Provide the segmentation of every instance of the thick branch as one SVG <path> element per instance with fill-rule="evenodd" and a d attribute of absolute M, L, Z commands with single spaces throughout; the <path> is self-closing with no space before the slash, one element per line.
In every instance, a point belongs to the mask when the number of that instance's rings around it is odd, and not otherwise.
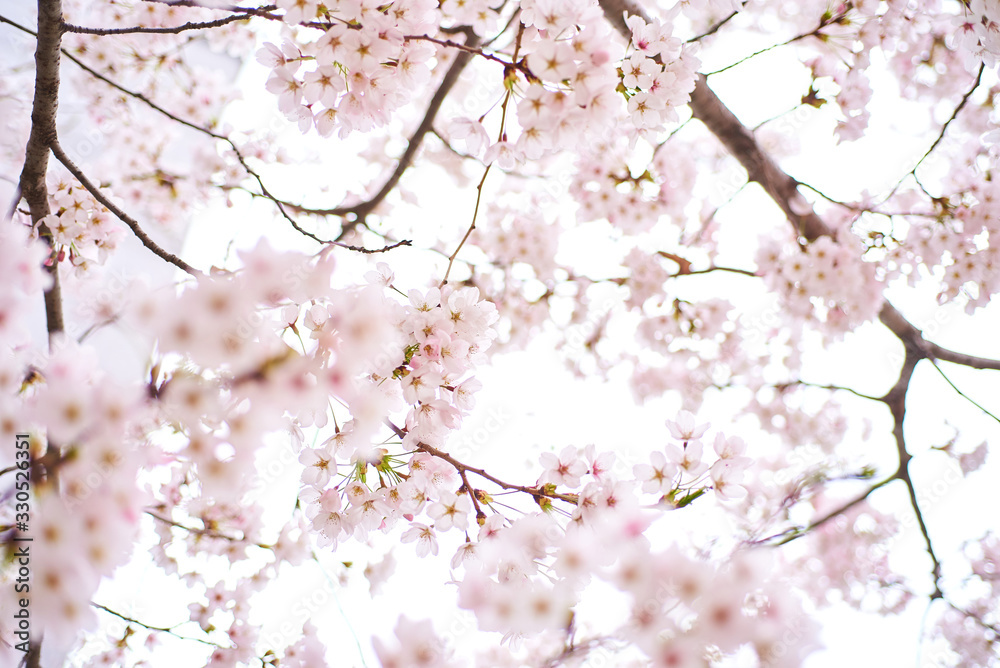
<path fill-rule="evenodd" d="M 968 355 L 950 350 L 926 340 L 918 329 L 910 323 L 894 308 L 887 304 L 880 311 L 879 320 L 898 337 L 916 349 L 924 359 L 941 360 L 978 369 L 1000 370 L 1000 361 Z"/>
<path fill-rule="evenodd" d="M 823 236 L 836 237 L 834 233 L 812 209 L 798 191 L 798 182 L 780 169 L 771 157 L 762 150 L 752 134 L 721 101 L 709 87 L 705 78 L 699 75 L 691 99 L 690 105 L 694 117 L 701 121 L 715 135 L 746 170 L 750 181 L 757 182 L 783 211 L 800 236 L 811 241 Z"/>
<path fill-rule="evenodd" d="M 56 117 L 58 102 L 60 53 L 62 13 L 61 0 L 38 0 L 38 26 L 35 56 L 36 67 L 34 96 L 31 117 L 31 129 L 25 153 L 25 160 L 19 183 L 20 193 L 28 205 L 33 225 L 37 228 L 39 236 L 52 245 L 51 231 L 40 221 L 50 214 L 46 181 L 49 147 L 56 136 Z M 51 284 L 44 294 L 47 328 L 50 335 L 64 331 L 58 264 L 54 259 L 46 266 L 51 279 Z"/>
<path fill-rule="evenodd" d="M 786 215 L 801 238 L 811 241 L 823 236 L 836 237 L 835 233 L 815 212 L 797 190 L 799 183 L 779 168 L 770 156 L 762 150 L 751 133 L 722 102 L 708 86 L 704 76 L 699 76 L 691 96 L 690 106 L 694 117 L 699 119 L 726 147 L 747 171 L 749 180 L 758 182 Z M 904 481 L 933 565 L 934 591 L 931 598 L 939 598 L 943 595 L 939 586 L 941 570 L 907 467 L 912 456 L 907 451 L 903 431 L 906 397 L 916 364 L 922 359 L 951 353 L 942 349 L 938 351 L 887 301 L 880 312 L 880 319 L 902 342 L 906 350 L 906 356 L 897 381 L 889 392 L 879 399 L 889 407 L 894 421 L 893 431 L 899 457 L 899 466 L 892 478 Z M 625 14 L 639 15 L 649 23 L 649 17 L 631 0 L 599 0 L 605 15 L 622 36 L 629 40 L 631 32 L 625 21 Z M 967 102 L 968 94 L 955 113 Z M 979 368 L 993 368 L 985 365 Z"/>
<path fill-rule="evenodd" d="M 40 641 L 35 641 L 30 643 L 29 650 L 25 656 L 23 665 L 27 668 L 40 668 L 41 664 L 41 645 Z"/>

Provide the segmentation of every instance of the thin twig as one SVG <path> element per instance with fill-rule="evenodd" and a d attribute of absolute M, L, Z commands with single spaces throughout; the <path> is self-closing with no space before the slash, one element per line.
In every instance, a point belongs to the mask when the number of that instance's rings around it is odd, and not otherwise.
<path fill-rule="evenodd" d="M 464 235 L 455 250 L 448 258 L 448 265 L 440 286 L 444 286 L 447 282 L 455 260 L 458 254 L 476 227 L 477 218 L 481 203 L 483 187 L 492 165 L 492 163 L 486 166 L 482 177 L 476 187 L 477 195 L 471 222 Z"/>
<path fill-rule="evenodd" d="M 470 472 L 490 481 L 506 490 L 517 491 L 531 495 L 536 500 L 543 497 L 561 500 L 576 505 L 577 501 L 576 495 L 548 491 L 539 486 L 533 487 L 508 483 L 496 477 L 482 469 L 465 464 L 447 453 L 425 443 L 421 442 L 416 445 L 417 449 L 447 462 L 460 472 Z M 406 433 L 390 421 L 386 419 L 385 423 L 399 438 L 404 438 Z"/>
<path fill-rule="evenodd" d="M 173 630 L 181 624 L 170 627 L 161 627 L 148 624 L 127 616 L 96 602 L 91 602 L 91 606 L 108 613 L 127 622 L 144 628 L 151 631 L 164 632 L 180 639 L 197 642 L 216 647 L 225 647 L 214 642 L 199 638 L 181 635 Z"/>
<path fill-rule="evenodd" d="M 506 67 L 512 66 L 517 67 L 516 63 L 505 60 L 493 54 L 485 52 L 483 49 L 473 44 L 464 44 L 450 40 L 444 40 L 426 35 L 408 35 L 404 37 L 404 41 L 426 41 L 443 46 L 456 49 L 473 55 L 477 55 L 483 58 L 503 65 Z"/>
<path fill-rule="evenodd" d="M 386 252 L 402 246 L 412 246 L 412 240 L 402 240 L 379 249 L 367 249 L 363 247 L 350 245 L 339 242 L 332 242 L 332 245 L 345 248 L 349 250 L 366 254 L 374 254 Z"/>
<path fill-rule="evenodd" d="M 971 88 L 965 93 L 949 118 L 942 126 L 936 138 L 927 150 L 909 171 L 900 178 L 883 201 L 883 203 L 889 200 L 897 191 L 907 176 L 912 176 L 922 190 L 930 197 L 930 195 L 917 176 L 916 171 L 919 167 L 931 154 L 943 140 L 948 128 L 965 106 L 971 96 L 980 85 L 985 68 L 985 64 L 981 64 L 975 80 Z"/>
<path fill-rule="evenodd" d="M 915 175 L 916 170 L 923 162 L 936 148 L 944 138 L 948 128 L 956 119 L 961 110 L 965 107 L 970 97 L 980 85 L 985 68 L 985 64 L 981 64 L 974 83 L 970 89 L 965 93 L 949 118 L 943 125 L 936 139 L 914 166 L 909 173 Z"/>
<path fill-rule="evenodd" d="M 848 387 L 828 384 L 818 384 L 800 380 L 795 380 L 773 386 L 779 390 L 783 390 L 789 387 L 798 385 L 799 386 L 808 387 L 832 391 L 844 391 L 852 394 L 860 398 L 875 401 L 882 401 L 881 397 L 870 396 Z"/>
<path fill-rule="evenodd" d="M 710 27 L 703 33 L 700 34 L 687 40 L 687 43 L 697 42 L 705 38 L 714 34 L 732 19 L 738 15 L 739 11 L 734 11 Z"/>
<path fill-rule="evenodd" d="M 935 359 L 930 359 L 931 363 L 945 381 L 951 386 L 954 391 L 985 414 L 999 423 L 1000 419 L 995 415 L 971 398 L 956 386 L 940 367 Z"/>
<path fill-rule="evenodd" d="M 185 31 L 215 28 L 239 21 L 245 21 L 257 16 L 251 11 L 245 11 L 241 14 L 237 14 L 211 21 L 203 22 L 189 22 L 175 27 L 155 27 L 137 26 L 118 28 L 96 28 L 80 26 L 64 23 L 63 28 L 65 32 L 81 34 L 98 35 L 116 35 L 140 33 L 167 34 L 177 34 Z M 276 6 L 273 5 L 257 9 L 260 11 L 270 11 L 276 9 Z"/>
<path fill-rule="evenodd" d="M 447 282 L 456 257 L 475 229 L 482 198 L 483 188 L 493 163 L 491 162 L 485 169 L 482 177 L 477 186 L 477 195 L 471 222 L 469 226 L 455 250 L 449 257 L 446 271 L 440 285 L 444 286 Z M 506 133 L 505 129 L 508 106 L 512 93 L 512 88 L 508 87 L 505 93 L 501 106 L 501 119 L 497 142 L 506 141 Z M 517 62 L 525 26 L 521 24 L 516 37 L 512 61 Z"/>
<path fill-rule="evenodd" d="M 838 14 L 822 17 L 818 26 L 810 32 L 797 35 L 783 42 L 768 46 L 722 68 L 705 74 L 706 78 L 726 71 L 739 65 L 757 56 L 779 47 L 786 46 L 809 37 L 819 35 L 823 29 L 829 25 L 839 22 L 847 13 L 851 9 L 850 5 L 846 5 L 844 9 Z"/>
<path fill-rule="evenodd" d="M 755 542 L 762 544 L 766 544 L 776 539 L 781 538 L 772 545 L 779 546 L 804 536 L 863 502 L 876 490 L 897 479 L 895 474 L 869 487 L 865 492 L 824 515 L 820 518 L 811 522 L 805 527 L 797 527 Z"/>

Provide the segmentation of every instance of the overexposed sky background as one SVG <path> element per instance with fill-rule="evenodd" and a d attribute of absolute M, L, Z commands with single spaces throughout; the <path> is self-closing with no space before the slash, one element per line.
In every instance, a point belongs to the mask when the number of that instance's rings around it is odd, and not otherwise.
<path fill-rule="evenodd" d="M 539 336 L 525 352 L 499 355 L 476 375 L 485 384 L 476 407 L 452 442 L 473 444 L 469 462 L 511 480 L 532 484 L 537 476 L 537 453 L 570 444 L 616 450 L 630 467 L 665 442 L 664 420 L 674 417 L 681 403 L 673 396 L 636 407 L 625 379 L 616 373 L 608 383 L 573 378 L 555 352 L 555 336 Z M 374 540 L 376 556 L 392 549 L 399 569 L 378 597 L 369 596 L 366 581 L 355 572 L 346 588 L 324 585 L 340 571 L 335 563 L 353 559 L 363 569 L 364 552 L 348 545 L 320 556 L 327 573 L 313 564 L 283 576 L 261 599 L 267 637 L 282 620 L 310 615 L 330 649 L 331 665 L 377 666 L 369 641 L 371 635 L 390 636 L 397 614 L 434 618 L 440 632 L 452 626 L 456 642 L 468 642 L 466 613 L 450 618 L 455 589 L 441 589 L 454 541 L 441 540 L 442 560 L 413 561 L 413 545 L 395 545 L 400 530 Z M 959 444 L 967 450 L 985 438 L 997 443 L 998 424 L 958 397 L 925 361 L 914 379 L 906 427 L 915 482 L 935 500 L 923 510 L 947 573 L 960 541 L 1000 527 L 996 513 L 1000 465 L 994 453 L 985 468 L 957 487 L 940 486 L 951 460 L 938 453 L 919 454 L 952 438 L 945 421 L 961 429 Z M 893 183 L 911 155 L 921 155 L 937 131 L 913 139 L 918 116 L 898 112 L 892 85 L 876 75 L 871 128 L 865 139 L 835 150 L 830 136 L 835 120 L 826 110 L 791 115 L 790 134 L 779 139 L 800 145 L 801 156 L 780 160 L 786 170 L 835 197 L 849 199 L 863 189 L 879 191 Z M 808 668 L 839 667 L 864 657 L 866 665 L 916 666 L 922 601 L 897 617 L 877 619 L 838 607 L 820 614 L 827 649 L 809 659 Z M 264 234 L 277 246 L 312 251 L 316 247 L 289 229 L 268 203 L 234 194 L 234 205 L 199 212 L 184 242 L 182 257 L 197 267 L 221 266 L 231 239 L 235 248 L 249 248 Z M 712 88 L 749 126 L 794 107 L 808 81 L 792 50 L 782 47 L 711 79 Z M 882 394 L 896 378 L 895 340 L 874 323 L 861 328 L 830 350 L 809 350 L 806 369 L 810 380 L 847 385 L 865 393 Z M 339 165 L 319 171 L 303 165 L 282 179 L 280 170 L 265 170 L 268 185 L 291 199 L 335 203 L 343 192 L 342 184 L 380 180 L 379 171 L 370 169 L 358 181 L 357 141 L 320 140 L 314 133 L 304 137 L 288 125 L 278 139 L 291 156 L 317 153 Z M 972 354 L 1000 357 L 1000 310 L 995 303 L 971 318 L 957 308 L 937 306 L 933 293 L 905 289 L 888 291 L 893 303 L 936 343 Z M 162 576 L 140 549 L 132 562 L 94 598 L 151 624 L 173 625 L 186 614 L 174 581 Z M 421 176 L 414 170 L 403 184 L 431 202 L 449 203 L 436 210 L 399 207 L 400 215 L 420 215 L 413 226 L 457 243 L 468 222 L 475 196 L 473 185 L 460 190 L 436 173 Z M 719 262 L 747 266 L 741 254 L 768 226 L 782 224 L 773 206 L 755 186 L 742 191 L 719 214 L 725 237 Z M 282 128 L 274 98 L 263 90 L 266 70 L 251 61 L 238 75 L 246 100 L 233 105 L 226 118 L 237 128 L 266 123 Z M 875 421 L 872 441 L 855 447 L 879 465 L 879 479 L 896 464 L 889 419 L 883 406 L 844 396 L 843 404 Z M 440 277 L 444 269 L 441 256 L 415 249 L 400 249 L 384 257 L 396 271 L 400 289 L 427 287 L 427 276 Z M 114 326 L 93 337 L 113 372 L 128 375 L 145 365 L 143 344 Z M 960 388 L 995 414 L 1000 413 L 999 374 L 942 366 Z M 121 276 L 150 274 L 154 282 L 166 284 L 173 274 L 130 238 L 111 268 Z M 921 536 L 912 527 L 894 541 L 893 559 L 902 571 L 921 577 L 929 571 Z M 760 289 L 741 276 L 697 278 L 751 311 L 760 303 Z M 771 42 L 728 34 L 711 52 L 720 62 L 705 60 L 704 70 L 714 69 Z M 603 226 L 584 224 L 572 232 L 565 256 L 601 255 Z M 267 479 L 276 509 L 294 502 L 300 468 L 295 463 Z M 202 645 L 165 638 L 153 665 L 183 665 L 204 653 Z M 895 483 L 871 497 L 877 508 L 907 512 L 902 484 Z M 700 415 L 716 427 L 740 433 L 718 417 L 733 407 L 728 401 L 709 399 Z M 361 280 L 363 259 L 344 250 L 338 277 Z M 60 109 L 60 126 L 71 127 L 80 110 L 64 95 Z M 673 521 L 695 532 L 702 508 L 697 504 Z M 25 11 L 17 0 L 0 0 L 0 12 L 16 18 Z M 503 416 L 499 430 L 485 430 L 488 419 Z M 35 331 L 45 336 L 40 304 Z M 277 459 L 286 446 L 276 440 L 271 446 Z M 768 446 L 748 436 L 751 449 Z M 64 68 L 71 77 L 80 75 L 69 63 Z M 327 187 L 329 195 L 316 196 L 314 190 Z M 99 613 L 103 624 L 119 624 Z M 166 235 L 150 225 L 156 239 Z"/>

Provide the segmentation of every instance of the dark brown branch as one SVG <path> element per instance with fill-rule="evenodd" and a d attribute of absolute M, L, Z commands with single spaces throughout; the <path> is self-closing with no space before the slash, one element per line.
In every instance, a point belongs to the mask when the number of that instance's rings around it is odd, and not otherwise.
<path fill-rule="evenodd" d="M 49 147 L 56 137 L 56 121 L 58 104 L 62 9 L 61 0 L 38 0 L 38 12 L 35 57 L 35 84 L 31 116 L 31 129 L 25 151 L 25 158 L 17 189 L 28 205 L 31 218 L 40 238 L 45 240 L 53 254 L 46 268 L 52 282 L 43 294 L 47 331 L 51 340 L 65 329 L 63 316 L 58 262 L 55 256 L 51 232 L 42 220 L 51 213 L 46 180 Z M 24 661 L 25 668 L 41 668 L 41 638 L 30 642 Z M 56 457 L 60 454 L 58 447 L 50 440 L 42 459 Z M 16 27 L 21 27 L 10 21 L 4 21 Z M 17 200 L 11 205 L 16 210 Z"/>
<path fill-rule="evenodd" d="M 879 314 L 880 321 L 903 341 L 908 342 L 921 353 L 922 358 L 949 362 L 978 369 L 1000 370 L 1000 361 L 968 355 L 952 351 L 926 340 L 918 329 L 906 320 L 897 310 L 886 304 Z"/>
<path fill-rule="evenodd" d="M 29 650 L 22 661 L 24 661 L 23 665 L 27 668 L 40 668 L 41 664 L 41 641 L 34 641 L 29 644 Z"/>
<path fill-rule="evenodd" d="M 693 116 L 702 122 L 715 135 L 746 170 L 750 181 L 757 182 L 782 210 L 799 235 L 811 241 L 823 236 L 837 236 L 812 209 L 798 191 L 798 182 L 780 169 L 770 156 L 763 151 L 752 134 L 719 99 L 709 87 L 705 78 L 699 74 L 690 102 Z"/>
<path fill-rule="evenodd" d="M 303 212 L 317 215 L 354 216 L 353 220 L 345 224 L 338 240 L 351 230 L 380 204 L 396 186 L 403 174 L 412 163 L 426 134 L 431 130 L 436 116 L 448 94 L 457 82 L 462 71 L 472 58 L 472 54 L 467 51 L 461 51 L 456 56 L 431 99 L 421 122 L 411 136 L 404 152 L 390 176 L 377 193 L 364 202 L 350 206 L 338 207 L 330 209 L 311 209 L 301 208 Z M 474 33 L 468 29 L 466 46 L 473 47 L 478 43 Z"/>
<path fill-rule="evenodd" d="M 968 355 L 952 351 L 933 343 L 928 342 L 928 358 L 950 362 L 956 364 L 978 369 L 1000 370 L 1000 361 L 996 360 Z"/>
<path fill-rule="evenodd" d="M 4 23 L 10 25 L 19 30 L 34 37 L 37 37 L 37 32 L 30 29 L 2 15 L 0 15 L 0 23 Z"/>
<path fill-rule="evenodd" d="M 151 108 L 177 123 L 228 144 L 242 167 L 257 183 L 262 195 L 273 202 L 281 214 L 291 225 L 295 230 L 321 244 L 328 244 L 329 242 L 302 228 L 287 212 L 282 201 L 269 192 L 259 174 L 249 166 L 244 156 L 236 144 L 228 137 L 180 117 L 168 111 L 151 100 L 143 94 L 126 88 L 90 67 L 64 49 L 63 54 L 91 75 L 119 91 L 142 102 Z"/>
<path fill-rule="evenodd" d="M 479 501 L 476 494 L 476 490 L 470 485 L 465 469 L 459 469 L 459 474 L 463 482 L 462 488 L 468 495 L 476 512 L 476 520 L 478 525 L 482 526 L 485 521 L 486 517 L 480 506 Z"/>
<path fill-rule="evenodd" d="M 387 245 L 382 248 L 376 249 L 369 249 L 362 247 L 350 245 L 338 242 L 332 242 L 332 244 L 349 250 L 366 254 L 374 254 L 386 252 L 402 246 L 412 246 L 412 240 L 402 240 L 395 243 Z"/>
<path fill-rule="evenodd" d="M 110 200 L 96 185 L 91 182 L 63 151 L 57 140 L 53 138 L 51 148 L 53 154 L 93 197 L 127 225 L 144 246 L 160 258 L 176 266 L 187 273 L 196 276 L 202 275 L 200 271 L 192 267 L 175 255 L 165 250 L 149 237 L 136 220 L 127 214 Z"/>
<path fill-rule="evenodd" d="M 241 14 L 237 14 L 211 21 L 203 22 L 189 22 L 175 27 L 152 27 L 138 26 L 119 28 L 95 28 L 64 24 L 63 27 L 65 32 L 95 35 L 116 35 L 140 33 L 169 34 L 177 34 L 184 31 L 217 28 L 235 22 L 249 20 L 255 16 L 254 12 L 245 11 Z M 258 8 L 258 11 L 270 11 L 277 8 L 273 6 Z"/>
<path fill-rule="evenodd" d="M 762 150 L 751 133 L 722 102 L 708 86 L 704 76 L 698 76 L 690 103 L 693 116 L 703 122 L 745 168 L 749 179 L 758 182 L 786 215 L 801 238 L 812 241 L 822 236 L 836 237 L 835 233 L 815 212 L 797 190 L 798 182 L 780 169 L 770 156 Z M 897 381 L 881 400 L 889 408 L 894 420 L 893 432 L 899 458 L 899 467 L 891 479 L 902 479 L 906 484 L 912 506 L 932 562 L 934 589 L 931 599 L 943 597 L 940 588 L 941 567 L 921 511 L 908 469 L 911 456 L 907 450 L 903 432 L 906 397 L 916 364 L 922 359 L 933 357 L 934 346 L 887 301 L 880 311 L 880 319 L 902 342 L 907 352 Z M 625 22 L 625 13 L 642 16 L 648 23 L 648 16 L 631 0 L 599 0 L 606 17 L 626 40 L 632 34 Z M 956 115 L 968 98 L 970 91 L 956 110 Z"/>
<path fill-rule="evenodd" d="M 427 41 L 442 46 L 459 50 L 473 55 L 477 55 L 485 59 L 496 62 L 505 66 L 512 66 L 517 67 L 517 64 L 503 59 L 495 55 L 484 51 L 473 43 L 470 37 L 470 43 L 464 44 L 450 40 L 444 40 L 425 35 L 408 35 L 403 37 L 405 41 Z"/>
<path fill-rule="evenodd" d="M 916 365 L 923 357 L 922 351 L 906 339 L 902 339 L 907 352 L 897 381 L 881 400 L 887 405 L 893 418 L 893 436 L 896 443 L 899 465 L 893 477 L 904 481 L 909 495 L 910 503 L 915 515 L 929 555 L 932 561 L 932 572 L 934 588 L 931 599 L 942 598 L 942 593 L 940 587 L 941 565 L 934 551 L 933 544 L 918 501 L 916 491 L 908 470 L 908 466 L 912 456 L 907 450 L 904 433 L 904 424 L 906 409 L 905 404 L 907 395 Z"/>
<path fill-rule="evenodd" d="M 56 137 L 56 119 L 58 103 L 62 9 L 60 0 L 38 0 L 38 30 L 36 36 L 35 65 L 35 86 L 31 117 L 31 129 L 25 152 L 25 159 L 19 181 L 20 193 L 28 205 L 32 222 L 41 238 L 45 240 L 54 252 L 51 232 L 42 220 L 51 213 L 46 180 L 49 147 Z M 52 283 L 44 292 L 47 329 L 50 336 L 64 331 L 58 263 L 53 256 L 47 268 Z M 9 20 L 4 21 L 21 28 Z"/>

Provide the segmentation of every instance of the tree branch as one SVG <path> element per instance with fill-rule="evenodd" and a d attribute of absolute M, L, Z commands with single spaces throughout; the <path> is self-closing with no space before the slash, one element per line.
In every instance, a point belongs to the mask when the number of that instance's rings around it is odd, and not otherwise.
<path fill-rule="evenodd" d="M 214 139 L 226 142 L 230 147 L 241 166 L 257 183 L 263 196 L 274 203 L 283 217 L 288 221 L 295 230 L 321 244 L 327 245 L 329 242 L 302 228 L 287 212 L 282 201 L 269 192 L 259 174 L 248 165 L 244 156 L 236 144 L 230 138 L 175 115 L 157 104 L 143 94 L 126 88 L 92 68 L 64 49 L 63 53 L 77 65 L 93 76 L 119 91 L 142 102 L 151 108 L 177 123 L 206 135 Z"/>
<path fill-rule="evenodd" d="M 935 359 L 931 359 L 930 361 L 939 374 L 956 393 L 995 421 L 1000 422 L 1000 419 L 957 387 L 953 381 L 948 377 L 940 367 Z"/>
<path fill-rule="evenodd" d="M 464 50 L 458 53 L 432 97 L 421 122 L 410 138 L 404 152 L 390 176 L 377 193 L 367 200 L 358 204 L 327 209 L 317 209 L 299 208 L 302 212 L 316 215 L 353 216 L 355 218 L 344 225 L 338 240 L 355 227 L 384 200 L 389 193 L 395 188 L 403 174 L 411 165 L 426 134 L 431 131 L 436 116 L 448 94 L 457 82 L 462 71 L 472 58 L 473 54 Z M 466 47 L 475 47 L 479 40 L 470 28 L 466 33 L 467 38 Z"/>
<path fill-rule="evenodd" d="M 780 391 L 795 386 L 799 386 L 834 391 L 844 391 L 863 399 L 881 402 L 883 398 L 867 395 L 851 388 L 844 386 L 825 384 L 818 384 L 799 379 L 775 385 L 773 386 Z"/>
<path fill-rule="evenodd" d="M 544 497 L 554 499 L 558 499 L 576 505 L 577 497 L 573 494 L 564 494 L 544 489 L 540 486 L 533 487 L 508 483 L 479 468 L 473 467 L 463 463 L 447 453 L 427 444 L 421 442 L 415 447 L 419 450 L 450 463 L 459 473 L 462 478 L 466 482 L 465 472 L 470 472 L 488 480 L 506 490 L 519 491 L 530 495 L 537 500 Z M 401 439 L 405 437 L 406 433 L 390 421 L 386 420 L 385 424 Z"/>
<path fill-rule="evenodd" d="M 759 183 L 785 214 L 800 236 L 809 242 L 823 236 L 836 237 L 836 233 L 817 214 L 797 190 L 799 183 L 779 168 L 772 158 L 763 151 L 752 134 L 721 101 L 709 87 L 704 76 L 699 75 L 690 102 L 692 112 L 723 144 L 747 171 L 749 179 Z M 938 351 L 887 301 L 879 313 L 880 321 L 901 340 L 906 350 L 906 356 L 897 381 L 887 394 L 879 400 L 888 405 L 894 421 L 893 431 L 899 458 L 899 466 L 892 479 L 901 479 L 906 483 L 911 503 L 931 558 L 934 588 L 931 599 L 943 597 L 940 588 L 941 565 L 934 551 L 932 542 L 920 508 L 908 469 L 911 456 L 907 451 L 903 431 L 906 397 L 916 364 L 922 359 L 930 358 L 947 351 Z M 599 0 L 605 16 L 624 38 L 630 39 L 631 32 L 625 21 L 625 14 L 638 15 L 649 23 L 649 17 L 631 0 Z M 956 115 L 971 94 L 971 90 L 955 110 Z M 1000 365 L 991 361 L 978 360 L 984 362 Z"/>
<path fill-rule="evenodd" d="M 95 28 L 64 24 L 65 32 L 82 34 L 99 35 L 116 35 L 140 33 L 169 34 L 176 34 L 190 30 L 208 29 L 223 26 L 235 22 L 248 20 L 257 15 L 252 11 L 244 10 L 241 14 L 237 14 L 211 21 L 203 22 L 189 22 L 175 27 L 152 27 L 138 26 L 119 28 Z M 277 6 L 271 5 L 266 7 L 257 8 L 256 11 L 273 11 Z"/>
<path fill-rule="evenodd" d="M 20 195 L 27 201 L 32 222 L 41 238 L 45 240 L 54 253 L 51 231 L 41 221 L 51 213 L 46 182 L 49 148 L 56 136 L 56 119 L 58 103 L 62 11 L 61 0 L 38 0 L 38 30 L 36 36 L 35 67 L 35 86 L 31 117 L 31 129 L 25 152 L 25 159 L 19 181 Z M 58 263 L 54 256 L 46 266 L 52 282 L 44 294 L 47 329 L 50 337 L 64 331 Z"/>
<path fill-rule="evenodd" d="M 936 148 L 944 138 L 948 128 L 965 106 L 971 96 L 981 83 L 983 74 L 985 70 L 985 64 L 981 64 L 978 73 L 974 82 L 970 89 L 965 93 L 949 118 L 942 126 L 938 135 L 932 144 L 914 166 L 908 173 L 916 176 L 916 170 Z"/>
<path fill-rule="evenodd" d="M 144 628 L 151 631 L 164 632 L 183 640 L 193 641 L 216 647 L 224 647 L 217 643 L 207 640 L 178 634 L 174 630 L 179 624 L 172 627 L 161 627 L 147 624 L 125 615 L 96 602 L 91 602 L 91 606 L 108 613 L 124 621 Z"/>
<path fill-rule="evenodd" d="M 176 266 L 192 276 L 199 276 L 203 273 L 192 267 L 175 255 L 165 250 L 149 237 L 136 220 L 127 214 L 117 206 L 94 184 L 83 173 L 69 158 L 63 151 L 56 138 L 53 138 L 51 144 L 52 153 L 96 200 L 104 206 L 129 227 L 142 244 L 160 258 Z"/>
<path fill-rule="evenodd" d="M 698 35 L 687 40 L 687 43 L 698 42 L 705 38 L 714 34 L 730 21 L 738 15 L 739 11 L 733 11 L 727 16 L 708 28 L 706 31 Z"/>
<path fill-rule="evenodd" d="M 869 487 L 865 492 L 818 519 L 813 521 L 807 526 L 803 528 L 794 527 L 779 534 L 755 542 L 767 543 L 780 537 L 780 540 L 772 544 L 778 546 L 783 545 L 807 534 L 864 501 L 876 490 L 895 480 L 897 476 L 893 475 Z"/>
<path fill-rule="evenodd" d="M 382 253 L 404 246 L 412 246 L 412 241 L 404 239 L 392 244 L 388 244 L 378 249 L 369 249 L 362 247 L 350 245 L 339 242 L 331 242 L 332 245 L 345 248 L 349 250 L 365 254 L 373 254 Z"/>
<path fill-rule="evenodd" d="M 908 470 L 908 465 L 913 456 L 907 451 L 904 433 L 905 407 L 906 398 L 916 365 L 923 357 L 922 352 L 915 346 L 904 338 L 903 342 L 906 347 L 906 355 L 896 383 L 880 400 L 887 405 L 893 418 L 893 434 L 896 444 L 899 461 L 898 467 L 893 477 L 904 481 L 909 495 L 910 503 L 915 515 L 929 555 L 932 561 L 932 572 L 934 591 L 931 596 L 932 600 L 943 596 L 940 587 L 941 565 L 934 550 L 932 541 L 917 498 L 916 491 Z"/>
<path fill-rule="evenodd" d="M 22 665 L 28 668 L 40 668 L 41 664 L 41 640 L 37 641 L 34 641 L 29 644 L 29 650 L 24 657 Z"/>

